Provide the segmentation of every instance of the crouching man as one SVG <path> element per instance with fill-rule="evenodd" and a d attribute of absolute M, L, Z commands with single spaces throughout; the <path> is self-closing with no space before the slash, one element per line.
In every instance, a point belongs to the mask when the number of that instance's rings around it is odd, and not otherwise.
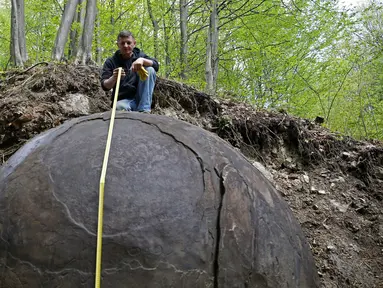
<path fill-rule="evenodd" d="M 137 48 L 135 39 L 130 31 L 123 31 L 118 34 L 117 41 L 118 50 L 105 61 L 101 74 L 101 85 L 104 91 L 108 91 L 113 88 L 112 101 L 114 96 L 118 74 L 118 68 L 122 67 L 120 84 L 116 110 L 136 111 L 148 113 L 151 111 L 152 97 L 156 79 L 156 72 L 158 72 L 159 64 L 156 59 L 148 56 Z M 146 71 L 141 70 L 143 67 Z"/>

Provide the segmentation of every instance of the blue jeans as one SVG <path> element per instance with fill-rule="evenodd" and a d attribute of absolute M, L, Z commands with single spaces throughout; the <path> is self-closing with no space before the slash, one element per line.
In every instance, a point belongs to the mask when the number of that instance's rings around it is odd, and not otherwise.
<path fill-rule="evenodd" d="M 116 106 L 116 110 L 136 111 L 145 112 L 151 112 L 152 97 L 155 84 L 156 80 L 156 73 L 153 67 L 144 67 L 148 72 L 148 78 L 144 81 L 139 80 L 137 91 L 135 99 L 125 99 L 118 101 Z"/>

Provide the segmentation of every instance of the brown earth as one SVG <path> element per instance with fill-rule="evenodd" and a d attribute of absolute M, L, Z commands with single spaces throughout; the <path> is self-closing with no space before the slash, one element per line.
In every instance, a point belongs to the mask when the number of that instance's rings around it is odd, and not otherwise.
<path fill-rule="evenodd" d="M 301 224 L 311 246 L 322 282 L 322 287 L 383 287 L 383 143 L 376 141 L 358 141 L 326 130 L 312 121 L 273 111 L 259 111 L 248 105 L 224 99 L 214 99 L 203 93 L 181 83 L 159 78 L 155 89 L 153 113 L 165 115 L 189 122 L 217 134 L 242 152 L 259 169 L 270 179 L 289 204 L 293 212 Z M 104 111 L 110 109 L 109 96 L 99 88 L 99 67 L 41 64 L 22 71 L 10 71 L 0 76 L 0 162 L 4 163 L 11 155 L 29 139 L 43 131 L 61 124 L 67 119 Z"/>

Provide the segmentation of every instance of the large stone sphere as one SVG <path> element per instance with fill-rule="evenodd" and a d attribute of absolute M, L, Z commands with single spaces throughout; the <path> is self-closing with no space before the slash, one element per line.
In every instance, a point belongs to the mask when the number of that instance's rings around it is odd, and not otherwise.
<path fill-rule="evenodd" d="M 309 247 L 298 224 L 286 203 L 262 174 L 238 152 L 216 136 L 198 127 L 166 117 L 138 113 L 120 112 L 116 116 L 105 187 L 103 249 L 101 287 L 225 287 L 229 288 L 238 287 L 317 287 L 317 273 Z M 100 177 L 110 118 L 110 112 L 75 119 L 67 122 L 36 137 L 14 154 L 0 172 L 0 287 L 12 288 L 33 287 L 94 287 L 94 282 Z"/>

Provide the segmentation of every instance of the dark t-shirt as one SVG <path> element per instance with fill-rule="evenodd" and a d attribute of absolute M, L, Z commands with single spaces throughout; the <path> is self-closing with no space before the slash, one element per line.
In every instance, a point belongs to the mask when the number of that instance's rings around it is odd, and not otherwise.
<path fill-rule="evenodd" d="M 110 89 L 105 88 L 103 84 L 105 80 L 109 79 L 113 74 L 113 70 L 121 66 L 124 69 L 126 76 L 121 79 L 118 97 L 118 100 L 127 99 L 134 99 L 136 94 L 139 78 L 137 72 L 132 72 L 130 69 L 134 61 L 141 57 L 147 59 L 152 60 L 153 64 L 152 66 L 157 73 L 159 69 L 159 65 L 157 60 L 148 56 L 137 48 L 134 48 L 132 57 L 128 59 L 123 59 L 120 50 L 116 51 L 114 55 L 106 60 L 103 66 L 100 78 L 101 78 L 101 86 L 105 92 Z M 115 87 L 113 87 L 112 100 L 114 95 Z"/>

